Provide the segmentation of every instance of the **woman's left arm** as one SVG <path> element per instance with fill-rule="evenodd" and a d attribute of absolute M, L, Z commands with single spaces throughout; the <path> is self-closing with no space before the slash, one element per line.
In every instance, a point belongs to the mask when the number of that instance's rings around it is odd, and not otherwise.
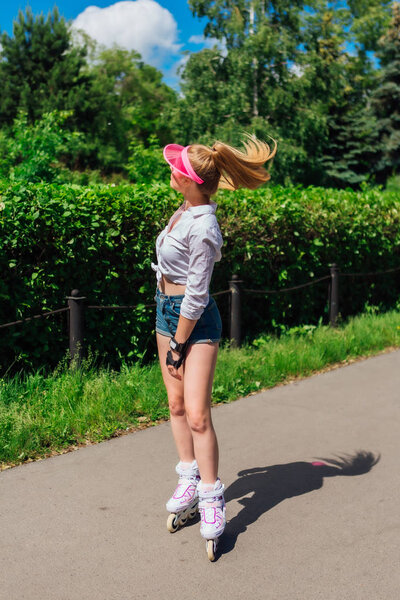
<path fill-rule="evenodd" d="M 180 315 L 179 317 L 177 329 L 174 337 L 176 341 L 180 344 L 185 343 L 190 336 L 196 324 L 198 319 L 192 320 Z M 167 363 L 167 368 L 171 376 L 172 376 L 178 379 L 182 379 L 178 373 L 178 369 L 171 365 Z M 181 356 L 181 354 L 171 349 L 170 351 L 172 356 L 173 361 L 178 361 Z"/>

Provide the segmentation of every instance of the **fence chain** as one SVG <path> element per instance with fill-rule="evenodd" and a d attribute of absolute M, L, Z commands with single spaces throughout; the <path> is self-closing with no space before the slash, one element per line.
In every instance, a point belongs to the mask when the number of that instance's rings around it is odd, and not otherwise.
<path fill-rule="evenodd" d="M 154 307 L 156 306 L 155 302 L 154 304 L 140 305 L 141 304 L 136 305 L 132 305 L 124 306 L 123 305 L 119 306 L 95 306 L 93 305 L 85 306 L 86 309 L 100 309 L 111 310 L 115 310 L 122 309 L 120 310 L 129 309 L 134 309 L 138 307 L 138 306 L 142 306 L 145 308 L 150 307 Z"/>
<path fill-rule="evenodd" d="M 365 273 L 339 273 L 340 276 L 349 277 L 361 277 L 365 276 L 379 275 L 393 272 L 400 271 L 400 267 L 395 267 L 397 268 L 392 268 L 384 271 L 380 271 Z"/>
<path fill-rule="evenodd" d="M 43 318 L 48 316 L 66 311 L 69 311 L 69 307 L 66 307 L 52 311 L 39 315 L 37 315 L 13 322 L 1 325 L 0 324 L 0 328 L 3 328 L 33 320 L 34 319 Z"/>
<path fill-rule="evenodd" d="M 307 283 L 292 287 L 288 288 L 283 288 L 276 290 L 262 290 L 246 289 L 241 290 L 245 292 L 263 294 L 277 294 L 291 291 L 314 285 L 322 281 L 327 280 L 332 278 L 328 275 Z"/>

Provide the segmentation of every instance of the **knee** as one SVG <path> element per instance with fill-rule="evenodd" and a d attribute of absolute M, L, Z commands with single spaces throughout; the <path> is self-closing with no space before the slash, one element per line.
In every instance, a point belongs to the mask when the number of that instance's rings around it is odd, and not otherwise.
<path fill-rule="evenodd" d="M 185 413 L 184 402 L 183 398 L 174 396 L 173 397 L 169 397 L 168 401 L 169 405 L 169 409 L 171 416 L 183 416 Z"/>
<path fill-rule="evenodd" d="M 192 431 L 196 433 L 204 433 L 210 429 L 211 423 L 210 416 L 208 412 L 203 412 L 193 412 L 187 415 L 189 425 Z"/>

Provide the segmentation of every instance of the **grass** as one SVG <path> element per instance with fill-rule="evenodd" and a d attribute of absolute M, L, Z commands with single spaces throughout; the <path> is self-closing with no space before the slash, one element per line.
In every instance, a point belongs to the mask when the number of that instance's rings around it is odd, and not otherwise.
<path fill-rule="evenodd" d="M 39 374 L 0 380 L 0 469 L 74 449 L 79 445 L 93 443 L 119 435 L 124 432 L 143 428 L 168 418 L 167 398 L 158 363 L 143 367 L 136 365 L 123 365 L 120 371 L 94 369 L 89 358 L 80 369 L 70 369 L 64 360 L 49 378 Z M 375 354 L 389 347 L 400 347 L 400 312 L 392 311 L 382 315 L 366 314 L 351 319 L 345 324 L 335 329 L 324 326 L 301 326 L 286 331 L 280 337 L 262 336 L 240 349 L 222 347 L 219 354 L 212 394 L 214 403 L 228 402 L 297 377 L 303 377 L 322 370 L 331 365 Z"/>

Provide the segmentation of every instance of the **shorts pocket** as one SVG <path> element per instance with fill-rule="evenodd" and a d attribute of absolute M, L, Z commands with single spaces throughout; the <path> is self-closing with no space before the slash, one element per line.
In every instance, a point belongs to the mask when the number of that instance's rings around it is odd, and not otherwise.
<path fill-rule="evenodd" d="M 174 316 L 179 318 L 180 314 L 181 305 L 181 301 L 171 301 L 167 306 L 168 309 L 170 313 Z"/>

